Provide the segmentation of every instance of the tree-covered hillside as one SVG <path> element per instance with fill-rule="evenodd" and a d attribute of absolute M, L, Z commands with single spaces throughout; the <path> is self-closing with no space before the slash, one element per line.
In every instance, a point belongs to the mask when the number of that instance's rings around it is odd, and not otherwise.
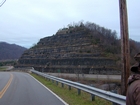
<path fill-rule="evenodd" d="M 95 45 L 101 45 L 99 46 L 103 48 L 102 49 L 103 53 L 107 56 L 114 57 L 117 59 L 119 59 L 119 63 L 122 63 L 120 62 L 121 56 L 121 42 L 119 38 L 117 36 L 117 32 L 114 30 L 108 29 L 104 27 L 102 27 L 94 23 L 88 22 L 84 23 L 82 22 L 78 22 L 80 23 L 69 24 L 67 28 L 63 28 L 58 30 L 58 32 L 61 32 L 65 30 L 77 29 L 77 30 L 81 28 L 79 27 L 84 27 L 84 29 L 86 29 L 91 36 L 92 42 Z M 131 39 L 129 40 L 130 48 L 130 63 L 133 64 L 135 62 L 133 56 L 134 58 L 134 55 L 138 53 L 139 51 L 140 53 L 140 42 L 135 41 Z"/>
<path fill-rule="evenodd" d="M 18 45 L 14 44 L 9 44 L 5 42 L 0 42 L 0 60 L 6 60 L 19 59 L 22 54 L 23 54 L 26 49 L 27 51 L 27 49 Z"/>

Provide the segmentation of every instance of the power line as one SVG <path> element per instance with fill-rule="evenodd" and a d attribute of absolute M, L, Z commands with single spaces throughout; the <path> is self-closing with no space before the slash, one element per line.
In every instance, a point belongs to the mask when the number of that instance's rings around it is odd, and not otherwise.
<path fill-rule="evenodd" d="M 7 1 L 5 0 L 4 0 L 0 3 L 0 7 Z"/>

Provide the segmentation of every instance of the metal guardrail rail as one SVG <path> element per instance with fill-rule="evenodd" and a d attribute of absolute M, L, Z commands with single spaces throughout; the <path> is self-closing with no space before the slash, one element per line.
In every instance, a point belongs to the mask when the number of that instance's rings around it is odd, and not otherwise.
<path fill-rule="evenodd" d="M 79 83 L 64 79 L 53 76 L 43 73 L 33 70 L 31 70 L 31 72 L 44 77 L 58 82 L 65 84 L 69 86 L 74 87 L 76 88 L 84 91 L 99 97 L 103 98 L 112 102 L 115 103 L 122 105 L 126 105 L 126 97 L 118 94 L 112 93 L 113 92 L 103 90 L 93 87 Z"/>

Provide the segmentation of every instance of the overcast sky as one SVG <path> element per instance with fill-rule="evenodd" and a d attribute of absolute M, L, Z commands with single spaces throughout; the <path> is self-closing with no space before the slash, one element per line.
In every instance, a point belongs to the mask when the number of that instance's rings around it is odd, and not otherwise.
<path fill-rule="evenodd" d="M 34 44 L 38 42 L 40 39 L 45 37 L 50 36 L 56 33 L 58 29 L 65 27 L 69 24 L 76 23 L 80 21 L 88 22 L 86 21 L 92 22 L 109 29 L 116 30 L 118 35 L 118 38 L 120 38 L 120 26 L 119 5 L 119 0 L 6 0 L 6 1 L 0 8 L 0 41 L 8 42 L 9 43 L 13 44 L 13 43 L 29 48 Z M 140 0 L 127 0 L 128 19 L 129 29 L 129 37 L 134 40 L 140 42 L 140 36 L 139 38 L 140 30 Z M 0 4 L 2 1 L 4 0 L 0 0 Z"/>

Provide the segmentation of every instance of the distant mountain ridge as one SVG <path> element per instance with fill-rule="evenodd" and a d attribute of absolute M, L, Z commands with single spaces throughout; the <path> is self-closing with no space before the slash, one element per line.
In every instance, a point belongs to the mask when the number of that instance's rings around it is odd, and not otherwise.
<path fill-rule="evenodd" d="M 27 51 L 27 48 L 14 44 L 10 44 L 5 42 L 0 42 L 0 60 L 6 60 L 19 59 L 22 54 L 23 54 L 26 49 Z"/>

